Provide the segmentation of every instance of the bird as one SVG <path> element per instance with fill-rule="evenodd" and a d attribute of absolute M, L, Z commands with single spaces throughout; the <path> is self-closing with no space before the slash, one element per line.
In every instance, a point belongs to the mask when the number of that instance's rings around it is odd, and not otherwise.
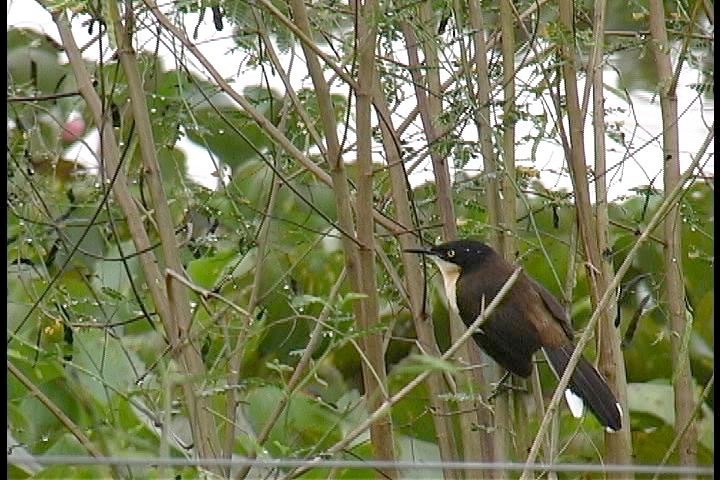
<path fill-rule="evenodd" d="M 476 344 L 507 371 L 523 378 L 529 377 L 532 371 L 532 356 L 541 349 L 556 377 L 562 376 L 574 349 L 574 333 L 567 314 L 553 295 L 532 277 L 521 272 L 513 286 L 473 336 Z M 404 249 L 406 252 L 427 255 L 434 261 L 442 275 L 449 308 L 455 312 L 468 327 L 477 319 L 484 307 L 492 301 L 516 268 L 488 245 L 478 240 L 462 239 L 436 245 L 429 248 Z M 622 426 L 622 408 L 605 380 L 587 359 L 581 357 L 570 379 L 565 396 L 574 417 L 581 417 L 585 404 L 609 433 L 619 431 Z"/>

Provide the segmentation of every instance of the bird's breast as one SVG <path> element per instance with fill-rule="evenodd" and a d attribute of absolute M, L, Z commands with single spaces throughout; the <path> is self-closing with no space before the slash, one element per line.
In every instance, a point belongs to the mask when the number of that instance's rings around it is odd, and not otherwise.
<path fill-rule="evenodd" d="M 459 310 L 457 302 L 457 281 L 459 277 L 459 272 L 455 273 L 452 273 L 444 277 L 444 284 L 449 308 L 453 311 L 459 316 Z"/>
<path fill-rule="evenodd" d="M 461 268 L 454 264 L 435 257 L 433 259 L 441 273 L 442 274 L 444 286 L 449 308 L 459 316 L 459 310 L 457 300 L 457 282 L 461 272 Z"/>

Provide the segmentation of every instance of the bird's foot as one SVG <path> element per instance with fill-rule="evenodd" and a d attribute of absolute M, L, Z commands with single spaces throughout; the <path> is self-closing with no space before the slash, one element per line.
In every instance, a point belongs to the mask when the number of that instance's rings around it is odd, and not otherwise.
<path fill-rule="evenodd" d="M 527 389 L 522 387 L 517 386 L 508 381 L 510 376 L 510 372 L 506 372 L 500 380 L 496 384 L 489 396 L 488 395 L 487 402 L 489 403 L 493 402 L 496 397 L 509 391 L 527 392 Z"/>

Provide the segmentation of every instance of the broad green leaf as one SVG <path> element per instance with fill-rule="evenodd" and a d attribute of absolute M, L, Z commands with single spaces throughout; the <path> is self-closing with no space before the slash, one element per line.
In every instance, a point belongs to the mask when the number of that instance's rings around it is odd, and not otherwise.
<path fill-rule="evenodd" d="M 239 258 L 237 251 L 224 251 L 210 257 L 205 257 L 192 261 L 188 264 L 187 271 L 192 282 L 206 289 L 212 289 L 227 271 L 230 267 L 235 267 Z"/>
<path fill-rule="evenodd" d="M 313 398 L 302 393 L 295 393 L 290 399 L 284 412 L 277 420 L 265 447 L 276 455 L 281 453 L 292 456 L 313 450 L 326 448 L 341 439 L 341 434 L 336 413 L 323 404 Z M 260 430 L 270 418 L 271 413 L 283 396 L 282 390 L 274 386 L 256 387 L 249 391 L 245 398 L 245 411 L 248 419 L 256 432 Z"/>
<path fill-rule="evenodd" d="M 629 383 L 628 388 L 628 401 L 632 416 L 633 412 L 639 412 L 651 414 L 660 419 L 669 426 L 674 426 L 675 417 L 673 388 L 670 384 L 652 383 Z M 704 404 L 702 410 L 702 417 L 698 420 L 699 439 L 702 444 L 712 452 L 714 448 L 713 437 L 714 413 Z"/>
<path fill-rule="evenodd" d="M 127 349 L 122 343 L 122 337 L 115 338 L 95 329 L 88 330 L 76 330 L 74 337 L 74 364 L 82 368 L 74 369 L 74 374 L 86 391 L 101 405 L 112 406 L 111 400 L 116 396 L 113 389 L 107 388 L 105 384 L 121 391 L 126 391 L 134 387 L 135 382 L 144 371 L 144 363 L 139 360 L 134 352 Z"/>

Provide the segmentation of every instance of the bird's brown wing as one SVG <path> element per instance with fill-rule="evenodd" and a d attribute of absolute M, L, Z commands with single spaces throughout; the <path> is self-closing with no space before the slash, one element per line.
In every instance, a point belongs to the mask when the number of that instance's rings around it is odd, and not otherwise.
<path fill-rule="evenodd" d="M 574 341 L 574 332 L 567 315 L 564 309 L 552 294 L 542 285 L 533 279 L 529 277 L 528 278 L 533 287 L 537 292 L 542 300 L 544 305 L 553 318 L 560 326 L 567 336 L 570 341 Z"/>

